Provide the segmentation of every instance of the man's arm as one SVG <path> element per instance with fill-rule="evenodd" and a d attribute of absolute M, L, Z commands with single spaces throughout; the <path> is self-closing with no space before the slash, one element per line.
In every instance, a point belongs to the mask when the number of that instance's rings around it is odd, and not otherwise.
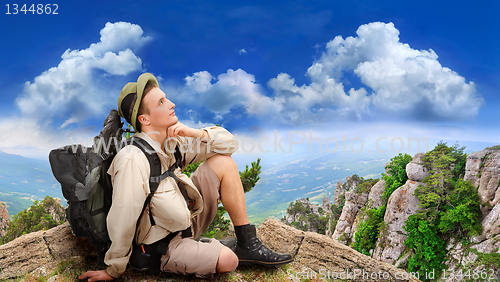
<path fill-rule="evenodd" d="M 193 163 L 196 163 L 207 159 L 216 154 L 230 155 L 236 151 L 238 147 L 238 142 L 232 134 L 224 128 L 215 126 L 201 129 L 194 129 L 178 122 L 167 129 L 167 134 L 168 138 L 177 138 L 180 142 L 181 147 L 180 148 L 183 155 L 183 167 Z M 194 139 L 184 138 L 181 137 L 191 137 Z"/>
<path fill-rule="evenodd" d="M 208 138 L 208 135 L 206 131 L 199 129 L 194 129 L 187 126 L 179 122 L 177 122 L 177 123 L 171 126 L 167 129 L 167 138 L 174 138 L 178 136 L 190 137 L 204 139 Z"/>

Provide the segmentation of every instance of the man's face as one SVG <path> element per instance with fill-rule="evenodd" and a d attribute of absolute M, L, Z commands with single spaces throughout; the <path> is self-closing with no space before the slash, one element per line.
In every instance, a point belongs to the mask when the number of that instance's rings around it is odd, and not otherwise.
<path fill-rule="evenodd" d="M 149 118 L 150 124 L 153 130 L 162 131 L 174 124 L 177 123 L 178 119 L 175 115 L 174 109 L 175 105 L 170 100 L 166 99 L 166 96 L 164 92 L 158 88 L 154 88 L 143 98 L 143 102 L 149 111 L 149 114 L 143 114 Z"/>

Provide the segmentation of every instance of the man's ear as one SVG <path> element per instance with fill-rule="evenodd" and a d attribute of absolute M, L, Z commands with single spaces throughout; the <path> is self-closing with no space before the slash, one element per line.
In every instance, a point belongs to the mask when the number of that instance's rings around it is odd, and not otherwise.
<path fill-rule="evenodd" d="M 139 114 L 138 120 L 142 125 L 146 125 L 146 126 L 150 125 L 150 123 L 149 116 L 148 116 L 144 114 L 140 115 Z"/>

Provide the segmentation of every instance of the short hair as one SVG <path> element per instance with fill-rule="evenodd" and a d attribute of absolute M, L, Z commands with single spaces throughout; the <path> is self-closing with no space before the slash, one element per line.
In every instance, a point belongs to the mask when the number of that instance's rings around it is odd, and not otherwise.
<path fill-rule="evenodd" d="M 142 131 L 142 126 L 139 120 L 139 116 L 143 114 L 149 114 L 149 108 L 144 104 L 143 103 L 144 99 L 149 92 L 154 88 L 155 88 L 159 87 L 153 83 L 149 81 L 146 85 L 144 89 L 143 94 L 138 110 L 137 118 L 136 123 L 137 131 L 140 132 Z"/>

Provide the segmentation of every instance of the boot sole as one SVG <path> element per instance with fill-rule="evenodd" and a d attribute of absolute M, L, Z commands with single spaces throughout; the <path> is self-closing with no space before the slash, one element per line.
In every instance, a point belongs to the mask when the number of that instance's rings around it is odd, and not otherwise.
<path fill-rule="evenodd" d="M 239 265 L 280 265 L 287 264 L 293 262 L 294 259 L 292 257 L 291 259 L 283 261 L 275 262 L 268 262 L 252 260 L 241 260 L 239 261 Z"/>

